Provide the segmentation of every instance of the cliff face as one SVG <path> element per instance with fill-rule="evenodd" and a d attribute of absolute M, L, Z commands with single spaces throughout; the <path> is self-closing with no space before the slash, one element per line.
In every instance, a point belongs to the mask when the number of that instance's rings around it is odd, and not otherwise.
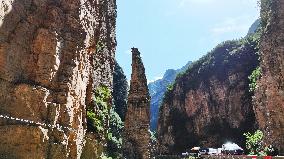
<path fill-rule="evenodd" d="M 100 85 L 105 85 L 111 88 L 115 46 L 115 25 L 116 9 L 115 0 L 102 1 L 82 0 L 61 0 L 57 1 L 49 0 L 0 0 L 0 7 L 0 128 L 0 156 L 6 158 L 80 158 L 85 142 L 86 118 L 86 105 L 90 102 L 93 89 Z"/>
<path fill-rule="evenodd" d="M 157 129 L 158 118 L 159 112 L 159 108 L 161 104 L 165 91 L 166 93 L 167 87 L 167 86 L 173 83 L 175 79 L 178 74 L 185 71 L 189 66 L 192 62 L 190 60 L 186 65 L 181 68 L 176 70 L 172 69 L 167 70 L 164 75 L 162 79 L 157 80 L 148 84 L 150 94 L 151 98 L 150 111 L 150 127 L 151 131 L 156 131 Z"/>
<path fill-rule="evenodd" d="M 282 153 L 284 153 L 284 46 L 284 18 L 283 20 L 284 12 L 284 1 L 279 0 L 267 1 L 262 0 L 262 5 L 261 15 L 264 31 L 261 40 L 260 47 L 261 51 L 261 63 L 260 63 L 262 75 L 261 79 L 257 82 L 258 88 L 255 92 L 255 102 L 254 107 L 256 114 L 257 120 L 260 128 L 264 131 L 266 139 L 265 138 L 266 143 L 276 146 L 280 151 Z"/>
<path fill-rule="evenodd" d="M 251 98 L 252 93 L 249 93 L 249 81 L 248 77 L 258 64 L 258 57 L 256 54 L 256 42 L 250 37 L 237 41 L 228 41 L 219 45 L 212 51 L 198 61 L 192 64 L 186 72 L 177 78 L 173 86 L 168 88 L 166 93 L 160 110 L 160 114 L 158 124 L 158 135 L 159 153 L 163 154 L 172 153 L 170 154 L 184 152 L 194 146 L 215 147 L 220 147 L 224 142 L 231 141 L 237 143 L 244 147 L 243 133 L 254 129 L 255 120 Z"/>

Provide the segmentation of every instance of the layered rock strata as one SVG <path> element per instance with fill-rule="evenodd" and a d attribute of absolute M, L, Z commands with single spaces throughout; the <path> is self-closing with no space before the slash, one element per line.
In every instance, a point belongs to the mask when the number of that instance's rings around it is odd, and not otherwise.
<path fill-rule="evenodd" d="M 102 84 L 111 88 L 115 46 L 115 28 L 116 6 L 114 0 L 101 1 L 83 0 L 0 0 L 0 6 L 0 126 L 0 158 L 80 158 L 85 143 L 86 121 L 86 106 L 90 101 L 93 89 L 97 86 Z"/>

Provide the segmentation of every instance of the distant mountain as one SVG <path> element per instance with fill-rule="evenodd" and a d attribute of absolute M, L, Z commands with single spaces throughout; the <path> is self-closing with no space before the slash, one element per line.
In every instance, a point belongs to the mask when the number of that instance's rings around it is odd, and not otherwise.
<path fill-rule="evenodd" d="M 249 35 L 253 34 L 257 32 L 257 29 L 259 29 L 261 24 L 261 19 L 257 19 L 251 26 L 249 29 L 248 33 L 246 34 Z"/>
<path fill-rule="evenodd" d="M 167 70 L 164 75 L 162 79 L 157 80 L 148 84 L 149 89 L 151 97 L 151 108 L 150 106 L 151 116 L 150 127 L 151 131 L 155 131 L 157 128 L 157 124 L 159 109 L 159 107 L 163 98 L 163 97 L 168 85 L 172 83 L 175 79 L 178 74 L 185 71 L 189 66 L 192 62 L 190 60 L 186 65 L 181 68 L 176 70 L 172 69 Z"/>

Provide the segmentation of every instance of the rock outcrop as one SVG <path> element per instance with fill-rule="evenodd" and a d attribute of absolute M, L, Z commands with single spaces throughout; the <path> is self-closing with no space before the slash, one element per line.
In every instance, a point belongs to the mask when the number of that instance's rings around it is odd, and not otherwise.
<path fill-rule="evenodd" d="M 255 92 L 255 104 L 254 108 L 259 126 L 265 134 L 265 142 L 272 145 L 276 146 L 283 155 L 284 153 L 284 17 L 284 1 L 280 0 L 262 0 L 261 8 L 262 6 L 261 14 L 263 29 L 263 33 L 260 44 L 260 49 L 261 63 L 260 63 L 262 75 L 261 79 L 257 83 L 258 87 Z"/>
<path fill-rule="evenodd" d="M 244 140 L 243 133 L 254 130 L 255 126 L 255 119 L 251 97 L 252 93 L 249 92 L 249 81 L 248 77 L 258 64 L 258 57 L 256 47 L 257 43 L 251 36 L 237 41 L 228 41 L 219 45 L 212 51 L 190 66 L 188 70 L 182 75 L 178 77 L 172 87 L 168 87 L 160 111 L 158 126 L 158 148 L 160 154 L 178 154 L 187 151 L 194 146 L 209 147 L 219 147 L 223 144 L 228 141 L 234 142 L 244 147 Z"/>
<path fill-rule="evenodd" d="M 104 85 L 112 88 L 112 77 L 114 62 L 114 55 L 116 43 L 115 38 L 115 30 L 116 8 L 115 0 L 97 1 L 87 0 L 0 0 L 0 133 L 0 158 L 80 158 L 85 143 L 86 121 L 86 106 L 91 102 L 92 90 L 99 85 Z"/>
<path fill-rule="evenodd" d="M 175 79 L 178 74 L 183 72 L 188 69 L 188 68 L 192 62 L 190 60 L 186 65 L 181 68 L 176 70 L 172 69 L 168 69 L 165 73 L 162 79 L 157 80 L 148 84 L 148 86 L 151 98 L 150 111 L 150 129 L 151 131 L 155 131 L 157 130 L 158 118 L 160 105 L 161 105 L 164 94 L 166 91 L 168 86 L 173 83 Z"/>
<path fill-rule="evenodd" d="M 130 89 L 128 97 L 127 110 L 124 129 L 123 136 L 123 155 L 128 159 L 149 159 L 150 157 L 149 149 L 150 139 L 149 129 L 150 119 L 150 98 L 149 91 L 147 85 L 147 81 L 145 73 L 145 69 L 140 56 L 140 53 L 137 48 L 132 48 L 132 72 L 130 84 Z"/>

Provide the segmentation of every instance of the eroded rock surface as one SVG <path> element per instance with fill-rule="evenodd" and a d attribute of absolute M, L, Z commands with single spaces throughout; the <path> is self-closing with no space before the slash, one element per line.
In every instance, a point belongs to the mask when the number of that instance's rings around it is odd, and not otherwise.
<path fill-rule="evenodd" d="M 140 53 L 137 48 L 132 48 L 132 72 L 130 84 L 130 89 L 128 97 L 127 110 L 125 121 L 125 125 L 123 135 L 123 155 L 128 159 L 149 159 L 150 157 L 149 149 L 150 139 L 149 127 L 150 121 L 150 98 L 149 91 L 147 85 L 147 81 L 145 73 L 145 69 L 140 56 Z"/>
<path fill-rule="evenodd" d="M 90 101 L 93 88 L 100 85 L 105 85 L 111 88 L 115 46 L 115 27 L 116 9 L 115 0 L 100 1 L 84 0 L 0 0 L 0 116 L 0 133 L 0 154 L 1 158 L 80 158 L 85 143 L 86 115 L 86 106 Z"/>
<path fill-rule="evenodd" d="M 262 36 L 260 45 L 261 53 L 261 67 L 262 75 L 261 79 L 257 82 L 258 88 L 255 92 L 255 103 L 254 107 L 258 123 L 260 128 L 264 131 L 266 140 L 265 138 L 266 143 L 276 146 L 283 155 L 284 151 L 284 26 L 284 18 L 283 20 L 284 12 L 284 1 L 280 0 L 271 0 L 267 1 L 262 1 L 261 9 L 262 22 L 264 26 L 264 32 Z"/>
<path fill-rule="evenodd" d="M 254 130 L 255 120 L 251 98 L 252 94 L 249 91 L 249 81 L 248 77 L 258 64 L 258 56 L 254 53 L 258 52 L 255 48 L 256 42 L 249 39 L 243 39 L 240 41 L 227 41 L 217 46 L 214 50 L 191 65 L 187 71 L 176 79 L 175 83 L 172 87 L 168 87 L 168 90 L 165 95 L 160 111 L 158 126 L 158 146 L 160 154 L 179 154 L 188 151 L 194 146 L 209 147 L 219 147 L 223 144 L 229 141 L 234 142 L 244 147 L 244 140 L 243 133 Z"/>

